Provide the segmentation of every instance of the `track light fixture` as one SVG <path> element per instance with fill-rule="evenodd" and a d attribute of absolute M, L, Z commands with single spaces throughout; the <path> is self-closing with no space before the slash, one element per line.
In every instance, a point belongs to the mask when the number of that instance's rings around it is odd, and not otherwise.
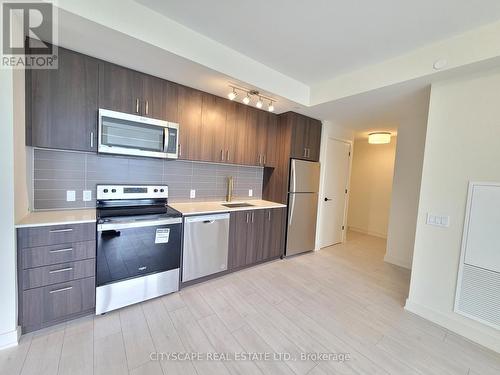
<path fill-rule="evenodd" d="M 235 100 L 238 96 L 238 90 L 246 94 L 243 98 L 242 102 L 247 105 L 251 102 L 254 96 L 258 98 L 256 102 L 255 101 L 255 106 L 260 109 L 264 106 L 264 100 L 269 101 L 268 108 L 268 112 L 273 112 L 275 108 L 273 103 L 277 101 L 272 98 L 262 95 L 256 90 L 251 90 L 236 86 L 230 85 L 231 90 L 228 94 L 229 100 Z"/>

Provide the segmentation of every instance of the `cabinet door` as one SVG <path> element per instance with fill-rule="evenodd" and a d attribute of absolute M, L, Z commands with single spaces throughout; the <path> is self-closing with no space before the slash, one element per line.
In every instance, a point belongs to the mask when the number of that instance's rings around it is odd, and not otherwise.
<path fill-rule="evenodd" d="M 84 151 L 96 151 L 98 80 L 98 61 L 92 58 L 63 48 L 59 48 L 59 67 L 55 70 L 26 70 L 27 128 L 27 144 L 31 146 Z"/>
<path fill-rule="evenodd" d="M 142 83 L 142 93 L 140 105 L 141 116 L 164 120 L 166 119 L 166 110 L 164 96 L 164 83 L 165 81 L 159 78 L 143 74 L 137 73 L 139 81 Z"/>
<path fill-rule="evenodd" d="M 278 131 L 277 116 L 271 113 L 267 114 L 267 132 L 265 158 L 265 166 L 270 167 L 276 167 L 277 163 L 279 148 L 278 146 L 281 141 L 278 136 Z"/>
<path fill-rule="evenodd" d="M 260 165 L 257 142 L 259 131 L 258 133 L 258 128 L 259 112 L 256 108 L 248 107 L 247 109 L 245 127 L 244 154 L 244 164 L 251 165 Z"/>
<path fill-rule="evenodd" d="M 291 151 L 291 158 L 298 158 L 305 159 L 307 154 L 306 147 L 306 139 L 307 121 L 305 117 L 297 114 L 289 114 L 292 128 Z"/>
<path fill-rule="evenodd" d="M 269 240 L 268 245 L 268 258 L 274 258 L 280 256 L 284 253 L 285 219 L 286 221 L 286 208 L 275 208 L 269 210 L 266 226 L 270 233 L 268 237 Z"/>
<path fill-rule="evenodd" d="M 249 221 L 247 237 L 246 265 L 250 265 L 262 260 L 262 248 L 263 244 L 264 224 L 264 210 L 252 210 L 248 211 L 249 216 Z"/>
<path fill-rule="evenodd" d="M 227 114 L 224 140 L 226 153 L 226 162 L 238 164 L 245 164 L 246 162 L 245 145 L 247 136 L 246 133 L 246 126 L 247 106 L 233 101 L 228 103 L 227 110 Z"/>
<path fill-rule="evenodd" d="M 179 123 L 178 110 L 179 85 L 175 83 L 167 81 L 162 81 L 163 93 L 162 97 L 163 101 L 162 106 L 163 111 L 163 115 L 162 119 L 172 122 Z"/>
<path fill-rule="evenodd" d="M 101 62 L 99 65 L 99 107 L 106 109 L 127 113 L 138 115 L 142 114 L 143 106 L 142 100 L 143 92 L 143 75 L 132 70 L 109 63 Z"/>
<path fill-rule="evenodd" d="M 247 253 L 247 243 L 249 238 L 250 215 L 249 211 L 239 211 L 230 213 L 230 236 L 229 240 L 228 269 L 236 269 L 245 266 Z"/>
<path fill-rule="evenodd" d="M 257 132 L 256 144 L 257 142 L 257 152 L 259 164 L 258 165 L 264 166 L 267 161 L 267 141 L 268 133 L 267 135 L 268 127 L 268 113 L 259 109 L 258 113 Z"/>
<path fill-rule="evenodd" d="M 205 161 L 224 162 L 226 158 L 224 146 L 224 140 L 227 109 L 227 101 L 219 97 L 203 92 L 202 99 L 201 149 L 201 160 Z"/>
<path fill-rule="evenodd" d="M 308 119 L 307 124 L 306 136 L 307 158 L 309 160 L 315 161 L 319 161 L 320 153 L 321 136 L 322 126 L 319 120 L 312 119 Z"/>
<path fill-rule="evenodd" d="M 179 134 L 179 158 L 186 160 L 201 160 L 201 155 L 200 151 L 201 147 L 201 124 L 202 102 L 202 92 L 183 86 L 178 86 L 178 112 Z"/>

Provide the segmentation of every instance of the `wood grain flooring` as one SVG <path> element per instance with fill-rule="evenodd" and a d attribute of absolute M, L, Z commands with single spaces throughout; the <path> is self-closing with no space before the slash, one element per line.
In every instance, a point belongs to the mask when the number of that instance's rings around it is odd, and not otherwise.
<path fill-rule="evenodd" d="M 406 311 L 402 308 L 408 292 L 409 271 L 383 262 L 385 242 L 377 238 L 350 232 L 347 243 L 296 257 L 264 264 L 184 289 L 180 292 L 96 317 L 91 316 L 22 336 L 19 346 L 0 351 L 0 373 L 5 375 L 126 374 L 136 375 L 157 374 L 203 375 L 208 374 L 274 374 L 301 375 L 348 374 L 384 374 L 487 375 L 500 374 L 500 355 L 487 350 Z M 231 361 L 187 360 L 151 360 L 150 354 L 157 353 L 286 353 L 291 356 L 276 360 Z M 304 353 L 348 353 L 348 361 L 325 361 L 313 356 L 299 360 Z"/>

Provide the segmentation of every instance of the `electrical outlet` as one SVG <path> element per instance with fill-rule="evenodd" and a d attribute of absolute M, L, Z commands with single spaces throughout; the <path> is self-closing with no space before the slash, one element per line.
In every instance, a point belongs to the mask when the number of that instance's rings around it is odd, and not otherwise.
<path fill-rule="evenodd" d="M 450 219 L 449 216 L 440 216 L 428 213 L 427 215 L 426 222 L 429 225 L 437 226 L 442 227 L 449 227 L 449 223 Z"/>
<path fill-rule="evenodd" d="M 190 192 L 190 198 L 193 199 L 196 197 L 196 191 L 195 189 L 191 189 Z"/>
<path fill-rule="evenodd" d="M 91 201 L 92 199 L 92 191 L 90 190 L 84 190 L 83 193 L 83 201 Z"/>
<path fill-rule="evenodd" d="M 248 192 L 248 196 L 251 197 L 253 196 L 253 189 L 249 189 Z"/>
<path fill-rule="evenodd" d="M 76 192 L 73 190 L 67 190 L 66 193 L 66 201 L 71 202 L 76 200 Z"/>

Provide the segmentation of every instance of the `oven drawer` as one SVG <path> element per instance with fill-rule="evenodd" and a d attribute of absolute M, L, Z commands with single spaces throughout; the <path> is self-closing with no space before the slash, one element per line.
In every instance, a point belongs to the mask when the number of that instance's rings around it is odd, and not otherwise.
<path fill-rule="evenodd" d="M 95 305 L 95 277 L 56 284 L 40 288 L 31 289 L 23 292 L 22 301 L 22 320 L 23 332 L 39 328 L 53 322 L 61 321 L 70 316 L 92 310 Z"/>
<path fill-rule="evenodd" d="M 52 226 L 30 227 L 18 229 L 18 246 L 21 248 L 61 244 L 91 240 L 95 240 L 96 227 L 96 223 L 81 223 L 77 224 L 59 225 Z"/>
<path fill-rule="evenodd" d="M 96 248 L 96 244 L 95 240 L 82 242 L 70 243 L 21 249 L 21 261 L 23 269 L 52 265 L 60 263 L 75 261 L 86 259 L 95 258 Z"/>
<path fill-rule="evenodd" d="M 64 263 L 48 266 L 29 269 L 23 271 L 22 280 L 24 290 L 45 286 L 58 283 L 67 282 L 73 280 L 91 277 L 95 275 L 95 259 L 89 259 L 75 262 Z"/>

